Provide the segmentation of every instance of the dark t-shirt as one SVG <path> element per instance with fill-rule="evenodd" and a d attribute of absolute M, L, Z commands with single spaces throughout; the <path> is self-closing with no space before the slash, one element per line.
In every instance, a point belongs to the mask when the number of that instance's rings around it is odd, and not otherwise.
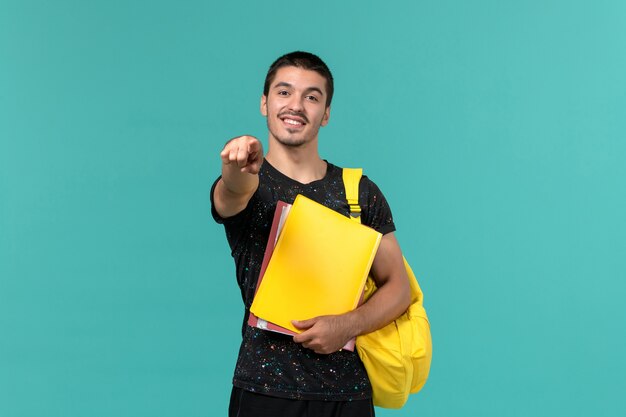
<path fill-rule="evenodd" d="M 341 351 L 326 355 L 318 354 L 292 341 L 292 337 L 247 326 L 249 309 L 253 299 L 277 201 L 292 203 L 299 193 L 344 215 L 349 215 L 341 169 L 329 163 L 325 177 L 308 184 L 302 184 L 286 176 L 264 161 L 259 174 L 259 186 L 244 210 L 236 215 L 225 219 L 220 217 L 215 210 L 213 200 L 214 183 L 211 191 L 212 213 L 216 222 L 224 224 L 227 238 L 235 261 L 237 280 L 245 307 L 245 314 L 242 329 L 242 341 L 233 380 L 234 385 L 242 389 L 279 397 L 314 400 L 349 400 L 371 398 L 371 389 L 366 372 L 356 352 Z M 395 230 L 390 209 L 384 197 L 376 185 L 364 175 L 359 186 L 359 201 L 362 209 L 361 222 L 384 234 Z"/>

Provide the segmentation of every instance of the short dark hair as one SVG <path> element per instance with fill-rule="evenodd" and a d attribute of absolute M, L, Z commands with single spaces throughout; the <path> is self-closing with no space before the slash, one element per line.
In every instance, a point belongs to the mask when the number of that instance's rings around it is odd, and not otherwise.
<path fill-rule="evenodd" d="M 266 76 L 264 86 L 263 93 L 266 97 L 269 92 L 269 88 L 278 70 L 283 67 L 292 66 L 307 70 L 315 71 L 326 79 L 326 84 L 327 96 L 326 103 L 326 107 L 330 107 L 334 91 L 334 84 L 332 75 L 326 64 L 317 56 L 308 52 L 296 51 L 284 55 L 278 58 L 270 67 Z"/>

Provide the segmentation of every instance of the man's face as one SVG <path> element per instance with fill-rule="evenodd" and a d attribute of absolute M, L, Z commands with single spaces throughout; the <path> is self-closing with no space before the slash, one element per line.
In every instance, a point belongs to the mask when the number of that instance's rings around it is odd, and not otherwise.
<path fill-rule="evenodd" d="M 327 96 L 325 78 L 316 72 L 291 66 L 280 68 L 276 73 L 268 92 L 267 96 L 263 95 L 261 99 L 261 113 L 267 117 L 267 123 L 270 134 L 270 139 L 274 139 L 283 145 L 294 147 L 301 146 L 316 140 L 320 126 L 328 124 L 330 108 L 325 105 Z"/>

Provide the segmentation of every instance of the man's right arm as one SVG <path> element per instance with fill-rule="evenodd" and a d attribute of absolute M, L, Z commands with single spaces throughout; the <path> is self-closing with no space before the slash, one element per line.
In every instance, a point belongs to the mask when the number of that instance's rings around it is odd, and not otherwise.
<path fill-rule="evenodd" d="M 259 181 L 258 173 L 263 162 L 263 150 L 260 141 L 252 136 L 240 136 L 229 141 L 220 154 L 222 161 L 222 176 L 215 187 L 213 196 L 214 206 L 218 214 L 224 218 L 233 216 L 244 210 L 252 196 L 258 187 Z"/>

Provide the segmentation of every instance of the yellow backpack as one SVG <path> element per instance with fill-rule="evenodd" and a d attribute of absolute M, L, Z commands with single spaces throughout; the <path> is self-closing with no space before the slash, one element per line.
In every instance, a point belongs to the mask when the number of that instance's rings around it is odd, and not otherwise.
<path fill-rule="evenodd" d="M 429 323 L 423 304 L 423 295 L 416 278 L 406 260 L 403 260 L 409 277 L 411 292 L 411 304 L 405 313 L 386 326 L 369 334 L 358 336 L 356 340 L 357 351 L 365 367 L 372 386 L 374 405 L 385 408 L 401 408 L 407 400 L 409 394 L 418 392 L 426 382 L 429 373 L 432 355 L 432 346 Z M 346 193 L 351 212 L 351 218 L 360 223 L 359 182 L 362 175 L 362 169 L 343 168 L 343 177 Z M 373 279 L 368 277 L 364 292 L 364 299 L 367 300 L 377 289 Z"/>

